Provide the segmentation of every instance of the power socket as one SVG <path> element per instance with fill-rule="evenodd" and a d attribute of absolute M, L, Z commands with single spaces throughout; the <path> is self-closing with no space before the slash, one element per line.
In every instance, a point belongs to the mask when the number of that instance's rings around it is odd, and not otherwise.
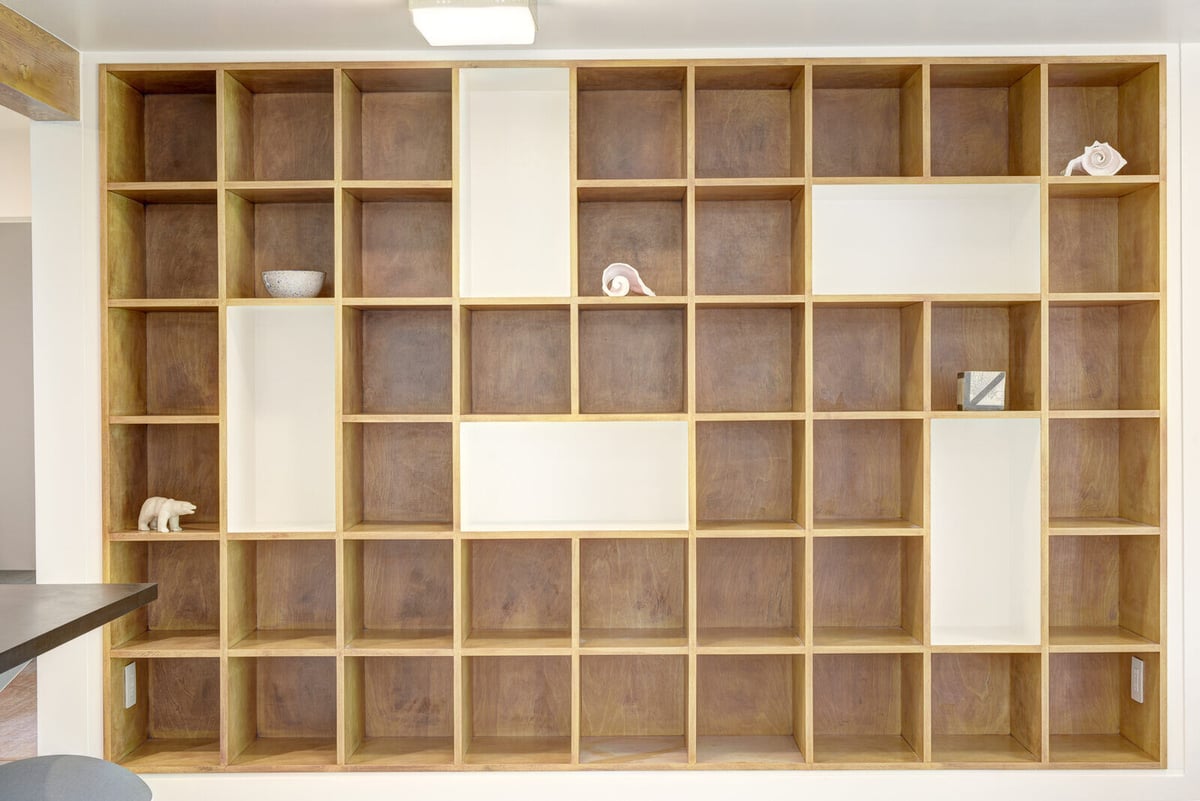
<path fill-rule="evenodd" d="M 1138 703 L 1144 703 L 1144 663 L 1142 659 L 1133 656 L 1131 659 L 1131 689 L 1130 689 L 1132 700 Z"/>
<path fill-rule="evenodd" d="M 136 704 L 137 696 L 137 666 L 134 661 L 124 667 L 124 709 L 132 708 Z"/>

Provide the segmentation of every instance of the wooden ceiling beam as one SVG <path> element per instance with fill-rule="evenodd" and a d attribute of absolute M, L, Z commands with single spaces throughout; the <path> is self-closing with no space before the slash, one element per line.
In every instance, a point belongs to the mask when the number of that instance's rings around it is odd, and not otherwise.
<path fill-rule="evenodd" d="M 79 53 L 68 45 L 5 6 L 0 5 L 0 104 L 34 120 L 78 120 L 80 105 L 79 73 L 80 73 Z"/>

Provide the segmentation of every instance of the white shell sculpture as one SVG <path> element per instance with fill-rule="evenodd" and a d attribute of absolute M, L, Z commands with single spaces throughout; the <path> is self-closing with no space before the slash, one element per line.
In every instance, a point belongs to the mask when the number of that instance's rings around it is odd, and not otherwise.
<path fill-rule="evenodd" d="M 1086 174 L 1094 176 L 1109 176 L 1117 174 L 1128 162 L 1115 148 L 1106 143 L 1095 141 L 1092 145 L 1086 147 L 1083 154 L 1071 160 L 1063 174 L 1065 176 L 1086 172 Z"/>
<path fill-rule="evenodd" d="M 605 295 L 611 297 L 624 297 L 631 293 L 648 296 L 655 296 L 654 292 L 645 285 L 636 269 L 626 263 L 612 263 L 604 271 L 602 277 L 602 288 Z"/>
<path fill-rule="evenodd" d="M 158 496 L 148 498 L 143 504 L 138 519 L 138 531 L 150 531 L 153 522 L 155 531 L 160 533 L 177 532 L 183 531 L 178 520 L 180 516 L 193 514 L 196 510 L 196 506 L 189 502 L 179 501 Z"/>

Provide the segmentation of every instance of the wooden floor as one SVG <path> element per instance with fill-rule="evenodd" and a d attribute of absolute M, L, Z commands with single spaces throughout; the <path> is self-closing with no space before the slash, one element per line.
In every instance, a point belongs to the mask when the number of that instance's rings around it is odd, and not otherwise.
<path fill-rule="evenodd" d="M 9 685 L 0 691 L 0 763 L 37 756 L 36 673 L 36 660 L 15 677 Z M 0 583 L 34 583 L 34 571 L 0 571 Z"/>
<path fill-rule="evenodd" d="M 36 661 L 29 664 L 0 694 L 0 762 L 4 762 L 36 756 L 37 752 Z"/>

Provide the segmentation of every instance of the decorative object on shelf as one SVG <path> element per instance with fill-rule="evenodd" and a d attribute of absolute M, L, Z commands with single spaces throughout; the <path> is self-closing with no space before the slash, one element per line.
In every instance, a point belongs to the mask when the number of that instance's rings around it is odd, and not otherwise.
<path fill-rule="evenodd" d="M 317 297 L 320 293 L 325 281 L 325 272 L 313 270 L 276 270 L 262 272 L 264 286 L 272 298 L 310 298 Z"/>
<path fill-rule="evenodd" d="M 1005 407 L 1006 371 L 967 371 L 958 373 L 957 378 L 958 393 L 957 398 L 957 410 L 976 411 L 1003 411 Z"/>
<path fill-rule="evenodd" d="M 1114 148 L 1106 142 L 1094 141 L 1092 145 L 1086 147 L 1083 154 L 1071 160 L 1062 174 L 1068 176 L 1080 173 L 1085 173 L 1092 176 L 1111 176 L 1116 174 L 1127 164 L 1127 160 Z"/>
<path fill-rule="evenodd" d="M 180 516 L 193 514 L 196 510 L 196 506 L 192 503 L 158 496 L 149 497 L 143 504 L 138 517 L 138 531 L 151 531 L 150 524 L 154 523 L 154 530 L 160 533 L 179 532 L 183 530 L 179 522 Z"/>
<path fill-rule="evenodd" d="M 643 282 L 637 270 L 629 264 L 621 263 L 612 263 L 604 271 L 602 277 L 602 287 L 605 295 L 611 297 L 623 297 L 632 293 L 647 296 L 655 296 L 654 292 Z"/>

